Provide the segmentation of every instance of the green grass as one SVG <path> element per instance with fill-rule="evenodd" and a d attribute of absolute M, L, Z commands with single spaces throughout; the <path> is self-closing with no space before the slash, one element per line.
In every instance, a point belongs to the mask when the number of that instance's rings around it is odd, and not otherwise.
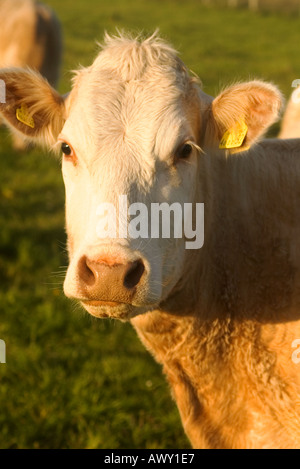
<path fill-rule="evenodd" d="M 2 129 L 0 135 L 0 337 L 6 341 L 8 363 L 0 365 L 0 448 L 188 448 L 189 444 L 182 430 L 177 410 L 160 367 L 142 346 L 130 325 L 114 321 L 93 319 L 64 297 L 62 291 L 63 274 L 67 264 L 64 225 L 64 190 L 58 161 L 39 150 L 31 150 L 26 154 L 12 152 L 8 133 Z M 48 0 L 48 4 L 55 9 L 63 24 L 65 48 L 62 75 L 59 88 L 62 93 L 68 92 L 72 68 L 89 64 L 97 52 L 96 40 L 101 41 L 105 30 L 112 33 L 116 28 L 150 32 L 159 27 L 161 34 L 177 48 L 186 64 L 201 77 L 205 92 L 215 95 L 221 87 L 237 79 L 262 78 L 278 84 L 287 97 L 291 93 L 291 82 L 300 76 L 299 40 L 300 18 L 268 14 L 256 14 L 243 10 L 216 9 L 202 6 L 195 0 L 111 0 L 107 2 L 96 0 Z M 270 134 L 278 132 L 277 124 Z"/>

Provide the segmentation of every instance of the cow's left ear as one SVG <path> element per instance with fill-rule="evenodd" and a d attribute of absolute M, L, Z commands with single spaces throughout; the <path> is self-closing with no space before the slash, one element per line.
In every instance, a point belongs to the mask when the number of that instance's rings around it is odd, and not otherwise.
<path fill-rule="evenodd" d="M 253 81 L 246 83 L 236 84 L 226 89 L 216 98 L 212 101 L 212 112 L 211 117 L 213 121 L 214 133 L 220 148 L 224 148 L 233 151 L 245 150 L 261 137 L 273 123 L 279 119 L 281 109 L 283 102 L 283 98 L 278 88 L 270 84 L 260 81 Z"/>
<path fill-rule="evenodd" d="M 56 141 L 57 137 L 61 131 L 65 121 L 65 107 L 64 98 L 55 90 L 50 85 L 39 73 L 29 69 L 7 68 L 9 69 L 0 69 L 0 78 L 2 86 L 2 95 L 0 105 L 0 115 L 14 132 L 20 133 L 29 142 L 34 142 L 51 147 Z"/>

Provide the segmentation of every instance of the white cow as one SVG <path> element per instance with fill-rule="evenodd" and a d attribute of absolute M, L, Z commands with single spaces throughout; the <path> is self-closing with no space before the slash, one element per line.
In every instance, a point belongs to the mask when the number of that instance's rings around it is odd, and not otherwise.
<path fill-rule="evenodd" d="M 300 335 L 300 145 L 298 141 L 258 140 L 279 115 L 281 95 L 275 86 L 259 81 L 236 84 L 224 90 L 215 99 L 205 94 L 172 48 L 155 35 L 144 40 L 127 37 L 106 37 L 104 46 L 90 67 L 80 69 L 75 75 L 71 94 L 64 100 L 38 73 L 16 69 L 0 70 L 0 78 L 6 82 L 7 102 L 0 105 L 0 112 L 10 126 L 30 140 L 61 148 L 63 155 L 62 168 L 66 191 L 66 221 L 70 262 L 64 285 L 66 296 L 79 300 L 90 314 L 100 318 L 107 317 L 131 321 L 145 345 L 163 366 L 179 409 L 185 430 L 195 448 L 300 448 L 299 389 L 299 371 L 292 359 L 292 344 Z M 180 237 L 171 234 L 180 232 L 180 223 L 172 223 L 169 238 L 146 230 L 152 209 L 163 203 L 168 207 L 191 207 L 194 223 L 200 203 L 204 205 L 204 243 L 188 249 L 186 243 L 192 239 L 192 229 Z M 143 224 L 143 236 L 137 237 Z"/>

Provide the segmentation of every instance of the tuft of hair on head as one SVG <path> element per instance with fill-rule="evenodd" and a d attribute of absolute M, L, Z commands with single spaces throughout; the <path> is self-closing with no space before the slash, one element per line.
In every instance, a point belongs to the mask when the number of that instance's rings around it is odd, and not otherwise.
<path fill-rule="evenodd" d="M 178 57 L 178 52 L 162 38 L 159 35 L 159 30 L 157 29 L 150 35 L 146 36 L 142 33 L 135 35 L 132 33 L 117 30 L 117 34 L 111 35 L 105 32 L 103 43 L 98 43 L 100 51 L 92 66 L 93 69 L 101 68 L 112 70 L 118 73 L 124 81 L 141 78 L 148 69 L 157 66 L 168 66 L 180 63 L 182 67 L 184 65 Z"/>

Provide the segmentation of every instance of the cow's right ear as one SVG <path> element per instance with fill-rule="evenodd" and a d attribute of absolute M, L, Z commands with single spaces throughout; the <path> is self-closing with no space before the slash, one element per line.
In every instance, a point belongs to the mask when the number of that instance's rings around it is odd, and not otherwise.
<path fill-rule="evenodd" d="M 30 142 L 35 142 L 43 145 L 50 146 L 54 145 L 66 119 L 65 110 L 64 98 L 51 87 L 47 81 L 39 73 L 29 69 L 8 68 L 6 69 L 0 69 L 0 78 L 2 86 L 3 95 L 1 101 L 6 101 L 0 103 L 0 115 L 12 130 L 21 134 Z"/>
<path fill-rule="evenodd" d="M 283 102 L 283 98 L 277 87 L 271 84 L 257 80 L 245 83 L 239 83 L 228 88 L 221 92 L 219 96 L 214 99 L 211 105 L 210 122 L 209 120 L 211 134 L 210 141 L 221 148 L 226 149 L 230 152 L 234 152 L 238 150 L 242 151 L 248 148 L 254 143 L 261 138 L 271 125 L 278 120 Z"/>

